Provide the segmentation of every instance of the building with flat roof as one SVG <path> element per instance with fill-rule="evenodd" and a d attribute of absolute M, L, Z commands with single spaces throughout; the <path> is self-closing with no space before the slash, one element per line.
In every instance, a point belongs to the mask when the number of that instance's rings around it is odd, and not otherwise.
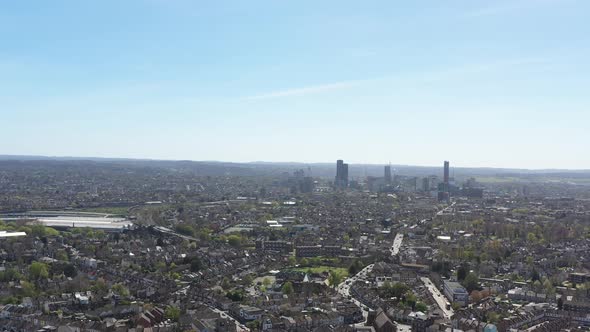
<path fill-rule="evenodd" d="M 571 282 L 578 284 L 582 284 L 590 281 L 590 273 L 585 273 L 573 272 L 569 274 L 568 279 Z"/>
<path fill-rule="evenodd" d="M 457 302 L 463 306 L 467 305 L 469 295 L 466 289 L 462 285 L 457 282 L 452 281 L 448 281 L 444 280 L 444 287 L 443 291 L 444 295 L 448 298 L 450 302 Z"/>
<path fill-rule="evenodd" d="M 0 238 L 17 237 L 25 236 L 28 235 L 24 232 L 14 232 L 0 231 Z"/>

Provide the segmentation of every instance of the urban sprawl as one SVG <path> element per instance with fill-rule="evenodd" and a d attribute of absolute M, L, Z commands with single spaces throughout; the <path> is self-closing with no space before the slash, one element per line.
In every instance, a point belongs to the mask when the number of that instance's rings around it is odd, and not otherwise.
<path fill-rule="evenodd" d="M 319 331 L 485 331 L 589 331 L 590 325 L 590 175 L 582 172 L 552 172 L 502 171 L 454 168 L 446 161 L 436 168 L 350 165 L 339 159 L 335 165 L 198 163 L 119 160 L 0 160 L 0 331 Z"/>

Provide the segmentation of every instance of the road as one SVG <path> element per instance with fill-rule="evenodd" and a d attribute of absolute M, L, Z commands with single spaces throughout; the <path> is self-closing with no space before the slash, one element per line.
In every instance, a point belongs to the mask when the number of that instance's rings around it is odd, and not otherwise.
<path fill-rule="evenodd" d="M 436 213 L 437 216 L 443 215 L 444 213 L 448 212 L 448 210 L 453 208 L 456 202 L 452 202 L 451 205 L 450 205 L 445 208 L 441 210 Z"/>
<path fill-rule="evenodd" d="M 250 331 L 250 329 L 245 326 L 235 319 L 227 314 L 227 313 L 219 309 L 209 305 L 207 305 L 211 310 L 219 314 L 222 318 L 226 318 L 234 322 L 236 326 L 236 331 L 239 332 Z"/>
<path fill-rule="evenodd" d="M 197 238 L 181 234 L 171 229 L 164 227 L 160 226 L 156 226 L 155 225 L 154 230 L 158 231 L 162 233 L 173 235 L 187 240 L 194 241 L 198 241 L 198 239 Z"/>
<path fill-rule="evenodd" d="M 446 305 L 448 300 L 439 290 L 432 282 L 429 278 L 425 277 L 420 277 L 421 280 L 430 292 L 432 297 L 435 301 L 443 313 L 444 317 L 445 318 L 449 319 L 453 316 L 454 312 L 451 308 L 447 309 Z"/>
<path fill-rule="evenodd" d="M 394 239 L 391 249 L 390 249 L 392 256 L 394 256 L 398 255 L 403 241 L 404 236 L 402 233 L 398 233 Z M 448 206 L 438 211 L 434 214 L 434 217 L 443 215 L 445 213 L 449 212 L 449 210 L 453 208 L 455 204 L 455 201 Z M 411 228 L 416 226 L 419 224 L 425 224 L 429 219 L 422 219 L 421 221 L 416 224 L 414 224 L 410 226 L 405 226 Z"/>
<path fill-rule="evenodd" d="M 361 308 L 363 315 L 364 320 L 363 323 L 365 322 L 368 316 L 368 308 L 364 305 L 357 299 L 352 296 L 350 292 L 350 288 L 355 281 L 365 280 L 368 274 L 373 270 L 374 264 L 370 264 L 364 268 L 355 275 L 348 278 L 345 281 L 338 285 L 336 289 L 339 294 L 346 298 L 350 298 L 352 302 Z"/>

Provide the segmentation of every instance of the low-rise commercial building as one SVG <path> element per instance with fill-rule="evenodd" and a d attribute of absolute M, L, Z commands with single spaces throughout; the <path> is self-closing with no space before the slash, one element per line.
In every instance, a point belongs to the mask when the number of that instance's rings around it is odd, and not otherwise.
<path fill-rule="evenodd" d="M 468 303 L 468 293 L 466 289 L 462 285 L 457 282 L 449 281 L 444 281 L 444 295 L 448 298 L 451 303 L 454 302 L 458 303 L 464 306 Z"/>

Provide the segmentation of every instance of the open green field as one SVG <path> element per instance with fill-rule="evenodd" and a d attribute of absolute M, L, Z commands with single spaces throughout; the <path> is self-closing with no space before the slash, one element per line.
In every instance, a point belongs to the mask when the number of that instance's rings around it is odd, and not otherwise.
<path fill-rule="evenodd" d="M 306 272 L 310 271 L 315 274 L 322 274 L 320 273 L 331 271 L 337 273 L 343 277 L 348 277 L 348 270 L 345 268 L 340 267 L 322 266 L 316 266 L 312 267 L 300 267 L 294 268 L 291 270 L 301 272 Z"/>

